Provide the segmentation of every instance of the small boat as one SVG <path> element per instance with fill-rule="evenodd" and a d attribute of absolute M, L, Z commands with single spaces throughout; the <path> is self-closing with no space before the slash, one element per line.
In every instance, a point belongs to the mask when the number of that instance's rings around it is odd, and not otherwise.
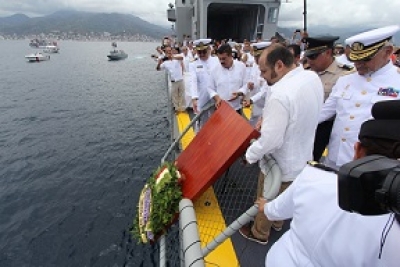
<path fill-rule="evenodd" d="M 111 60 L 119 60 L 124 59 L 128 57 L 128 53 L 127 55 L 123 50 L 118 50 L 114 49 L 116 50 L 111 50 L 109 55 L 106 56 Z"/>
<path fill-rule="evenodd" d="M 44 53 L 59 53 L 59 47 L 54 45 L 48 45 L 44 47 L 43 50 Z"/>
<path fill-rule="evenodd" d="M 27 58 L 29 62 L 37 62 L 50 60 L 50 56 L 48 55 L 44 55 L 41 53 L 33 53 L 29 55 L 26 55 L 25 58 Z"/>
<path fill-rule="evenodd" d="M 115 42 L 112 43 L 113 50 L 110 51 L 109 55 L 106 56 L 110 59 L 108 60 L 119 60 L 124 59 L 128 57 L 128 53 L 127 55 L 123 50 L 118 50 L 117 47 L 117 43 Z"/>

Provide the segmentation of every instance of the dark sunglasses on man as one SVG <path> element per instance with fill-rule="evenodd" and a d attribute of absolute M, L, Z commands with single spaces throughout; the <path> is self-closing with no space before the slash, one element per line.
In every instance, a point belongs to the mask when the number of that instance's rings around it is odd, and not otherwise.
<path fill-rule="evenodd" d="M 320 54 L 321 54 L 327 50 L 323 50 L 321 51 L 320 51 L 316 53 L 306 56 L 306 58 L 308 58 L 310 60 L 314 60 L 318 58 Z"/>

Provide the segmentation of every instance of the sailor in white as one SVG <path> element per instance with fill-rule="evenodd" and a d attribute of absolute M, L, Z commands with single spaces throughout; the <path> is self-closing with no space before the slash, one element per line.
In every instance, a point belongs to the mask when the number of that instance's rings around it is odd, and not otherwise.
<path fill-rule="evenodd" d="M 353 147 L 357 139 L 357 134 L 362 123 L 371 118 L 371 107 L 376 102 L 384 100 L 400 98 L 400 72 L 398 68 L 394 66 L 390 60 L 390 56 L 393 51 L 393 47 L 390 41 L 392 37 L 400 28 L 398 25 L 381 28 L 359 34 L 345 40 L 351 49 L 349 57 L 355 64 L 357 71 L 339 78 L 327 100 L 325 102 L 318 121 L 322 122 L 337 114 L 334 123 L 328 146 L 328 155 L 325 160 L 325 165 L 332 168 L 337 169 L 343 164 L 350 161 L 353 157 Z"/>
<path fill-rule="evenodd" d="M 213 40 L 209 39 L 199 39 L 194 41 L 195 50 L 197 51 L 198 59 L 194 61 L 189 64 L 189 68 L 191 79 L 191 84 L 190 88 L 191 92 L 193 108 L 195 113 L 199 113 L 206 104 L 211 98 L 208 92 L 208 86 L 209 86 L 211 70 L 215 67 L 219 65 L 219 61 L 217 57 L 211 57 L 211 50 L 210 46 Z M 203 113 L 204 114 L 200 119 L 200 126 L 204 124 L 210 115 L 211 111 Z"/>
<path fill-rule="evenodd" d="M 338 177 L 336 173 L 328 170 L 325 166 L 314 162 L 306 166 L 289 188 L 273 201 L 267 203 L 263 198 L 255 202 L 259 205 L 259 210 L 264 212 L 267 217 L 272 220 L 292 218 L 290 228 L 271 248 L 267 254 L 264 266 L 273 267 L 279 266 L 290 267 L 342 267 L 346 266 L 389 267 L 400 266 L 399 244 L 400 240 L 400 217 L 389 219 L 393 214 L 366 216 L 342 210 L 338 204 Z M 360 140 L 355 147 L 355 159 L 361 158 L 367 155 L 378 154 L 390 158 L 395 159 L 400 157 L 400 148 L 397 144 L 400 140 L 400 101 L 383 101 L 373 107 L 380 106 L 380 111 L 375 113 L 376 119 L 367 121 L 362 125 L 359 135 Z M 383 237 L 385 227 L 387 236 Z M 386 228 L 391 223 L 393 223 L 391 227 Z M 383 253 L 379 259 L 380 251 Z M 384 110 L 388 110 L 385 115 Z"/>
<path fill-rule="evenodd" d="M 246 91 L 243 87 L 245 83 L 246 67 L 241 61 L 234 60 L 232 54 L 232 50 L 231 46 L 227 44 L 223 44 L 216 51 L 220 64 L 213 68 L 211 72 L 210 79 L 208 90 L 210 97 L 214 98 L 216 109 L 220 106 L 222 100 L 228 101 L 230 106 L 238 112 L 241 108 L 241 100 L 237 97 L 245 95 Z"/>
<path fill-rule="evenodd" d="M 261 72 L 259 68 L 258 61 L 261 54 L 263 50 L 269 46 L 272 42 L 260 42 L 252 44 L 253 50 L 254 61 L 250 72 L 250 76 L 248 81 L 245 86 L 248 92 L 249 99 L 243 99 L 243 106 L 249 106 L 253 103 L 251 116 L 249 121 L 252 126 L 255 127 L 257 123 L 261 118 L 266 99 L 270 93 L 270 89 L 266 82 L 264 78 L 261 77 Z"/>
<path fill-rule="evenodd" d="M 159 71 L 165 69 L 168 73 L 170 78 L 171 84 L 171 92 L 172 102 L 176 113 L 177 112 L 181 112 L 186 109 L 185 98 L 185 85 L 183 79 L 183 62 L 182 64 L 183 57 L 178 55 L 172 55 L 172 47 L 166 47 L 165 50 L 166 57 L 159 59 L 156 68 Z"/>

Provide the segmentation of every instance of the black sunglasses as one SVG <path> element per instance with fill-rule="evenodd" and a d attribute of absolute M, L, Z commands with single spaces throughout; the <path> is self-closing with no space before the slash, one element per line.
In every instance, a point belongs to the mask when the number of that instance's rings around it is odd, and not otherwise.
<path fill-rule="evenodd" d="M 314 59 L 318 58 L 319 55 L 323 52 L 325 51 L 323 51 L 318 53 L 317 53 L 309 55 L 310 56 L 307 56 L 305 57 L 311 60 L 316 60 Z"/>
<path fill-rule="evenodd" d="M 207 49 L 203 49 L 205 50 L 198 50 L 197 53 L 200 54 L 206 54 L 207 53 Z"/>

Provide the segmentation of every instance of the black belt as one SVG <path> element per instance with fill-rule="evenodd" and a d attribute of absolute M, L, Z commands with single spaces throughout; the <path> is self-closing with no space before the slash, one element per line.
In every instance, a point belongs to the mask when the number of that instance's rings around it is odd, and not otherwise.
<path fill-rule="evenodd" d="M 174 81 L 176 80 L 171 80 L 172 83 L 178 82 L 182 80 L 178 80 Z"/>

